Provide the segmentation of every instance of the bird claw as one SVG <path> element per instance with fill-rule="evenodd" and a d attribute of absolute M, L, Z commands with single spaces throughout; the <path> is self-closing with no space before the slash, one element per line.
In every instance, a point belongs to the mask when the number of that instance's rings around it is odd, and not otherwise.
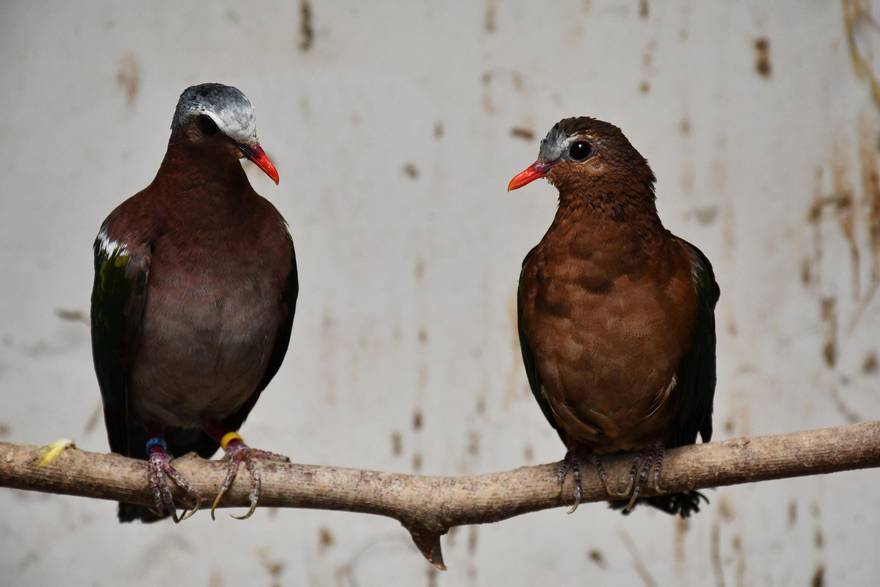
<path fill-rule="evenodd" d="M 201 497 L 191 484 L 181 475 L 171 463 L 171 457 L 163 450 L 152 450 L 148 461 L 149 473 L 149 483 L 153 493 L 154 503 L 154 512 L 160 516 L 169 513 L 176 524 L 189 518 L 198 511 L 201 501 Z M 195 505 L 191 508 L 184 508 L 184 514 L 178 516 L 171 491 L 166 481 L 169 477 L 186 495 L 193 499 Z"/>
<path fill-rule="evenodd" d="M 638 500 L 642 488 L 648 480 L 648 476 L 653 471 L 651 486 L 659 495 L 666 492 L 660 485 L 659 481 L 661 473 L 665 448 L 662 442 L 654 442 L 646 450 L 635 457 L 630 472 L 630 481 L 627 492 L 621 497 L 625 497 L 631 489 L 630 499 L 623 510 L 624 515 L 630 513 L 634 508 Z"/>
<path fill-rule="evenodd" d="M 669 492 L 660 484 L 660 477 L 662 470 L 663 462 L 665 454 L 665 447 L 662 442 L 657 442 L 652 446 L 654 459 L 652 486 L 654 490 L 657 494 L 664 494 Z"/>
<path fill-rule="evenodd" d="M 219 492 L 215 498 L 211 510 L 211 517 L 215 520 L 215 511 L 224 496 L 232 485 L 243 462 L 252 480 L 252 487 L 249 493 L 249 509 L 244 515 L 231 515 L 230 517 L 240 520 L 248 519 L 254 514 L 260 500 L 262 479 L 260 470 L 256 465 L 256 459 L 262 459 L 286 462 L 290 462 L 289 458 L 283 455 L 259 449 L 254 449 L 239 441 L 228 443 L 224 459 L 228 461 L 227 472 Z"/>
<path fill-rule="evenodd" d="M 567 513 L 571 514 L 575 512 L 580 504 L 582 497 L 581 472 L 581 464 L 575 450 L 569 450 L 559 465 L 557 471 L 557 478 L 560 485 L 563 485 L 568 473 L 571 472 L 573 477 L 573 502 Z"/>
<path fill-rule="evenodd" d="M 623 509 L 623 513 L 630 513 L 637 503 L 643 488 L 647 484 L 650 476 L 650 487 L 658 494 L 668 493 L 660 484 L 660 479 L 665 449 L 661 441 L 650 444 L 648 448 L 634 457 L 631 465 L 628 484 L 623 491 L 613 490 L 610 486 L 608 477 L 602 461 L 594 454 L 589 453 L 589 461 L 595 468 L 608 497 L 617 500 L 628 499 L 627 504 Z M 558 465 L 557 479 L 561 486 L 570 471 L 574 479 L 573 502 L 568 513 L 576 511 L 582 499 L 581 470 L 581 461 L 575 449 L 569 449 L 564 458 Z"/>

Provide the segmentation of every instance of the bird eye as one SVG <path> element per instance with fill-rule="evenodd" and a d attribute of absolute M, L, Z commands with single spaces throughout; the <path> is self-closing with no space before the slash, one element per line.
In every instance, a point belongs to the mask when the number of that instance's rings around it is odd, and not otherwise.
<path fill-rule="evenodd" d="M 569 149 L 569 154 L 572 159 L 579 161 L 585 160 L 591 153 L 591 146 L 588 142 L 579 140 L 572 143 Z"/>
<path fill-rule="evenodd" d="M 220 130 L 212 118 L 206 115 L 199 115 L 196 120 L 197 127 L 203 136 L 212 136 L 218 133 Z"/>

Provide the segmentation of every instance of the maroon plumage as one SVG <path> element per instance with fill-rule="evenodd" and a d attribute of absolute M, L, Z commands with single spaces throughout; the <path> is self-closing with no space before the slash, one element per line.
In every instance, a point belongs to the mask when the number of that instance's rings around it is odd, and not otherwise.
<path fill-rule="evenodd" d="M 104 401 L 105 419 L 112 451 L 149 461 L 160 516 L 173 512 L 163 475 L 175 477 L 167 456 L 194 451 L 207 458 L 216 451 L 224 434 L 236 431 L 280 366 L 288 346 L 298 289 L 294 248 L 285 221 L 272 205 L 253 190 L 238 160 L 244 156 L 252 159 L 277 181 L 277 172 L 256 141 L 251 105 L 239 90 L 213 83 L 189 88 L 180 98 L 166 155 L 152 184 L 117 207 L 104 222 L 95 245 L 95 281 L 92 300 L 93 352 Z M 120 504 L 120 520 L 157 518 L 144 507 Z M 230 466 L 249 460 L 250 452 L 238 438 L 226 447 L 233 455 Z"/>

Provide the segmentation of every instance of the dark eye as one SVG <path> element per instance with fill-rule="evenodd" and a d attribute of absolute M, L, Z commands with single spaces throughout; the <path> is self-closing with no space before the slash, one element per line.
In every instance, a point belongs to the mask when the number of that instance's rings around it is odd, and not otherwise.
<path fill-rule="evenodd" d="M 588 142 L 579 140 L 572 143 L 569 149 L 569 154 L 572 159 L 579 161 L 583 161 L 590 155 L 592 150 L 590 145 Z"/>
<path fill-rule="evenodd" d="M 197 127 L 203 136 L 211 136 L 216 135 L 219 131 L 219 129 L 215 122 L 208 115 L 199 115 L 196 120 Z"/>

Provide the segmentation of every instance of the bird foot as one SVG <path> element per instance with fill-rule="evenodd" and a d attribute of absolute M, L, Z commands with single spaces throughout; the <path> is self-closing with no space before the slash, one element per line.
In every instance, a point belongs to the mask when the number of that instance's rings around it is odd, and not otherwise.
<path fill-rule="evenodd" d="M 577 510 L 582 498 L 581 471 L 581 464 L 575 449 L 569 449 L 564 458 L 559 464 L 557 470 L 557 479 L 562 487 L 569 472 L 572 472 L 574 486 L 573 491 L 574 500 L 570 508 L 567 513 L 571 514 Z"/>
<path fill-rule="evenodd" d="M 557 477 L 561 485 L 568 473 L 572 472 L 574 480 L 574 503 L 567 513 L 574 513 L 582 500 L 581 469 L 581 459 L 575 449 L 569 449 L 565 457 L 558 466 Z M 587 457 L 590 464 L 594 467 L 607 495 L 612 498 L 617 498 L 619 499 L 629 497 L 632 486 L 632 484 L 623 492 L 617 492 L 612 490 L 610 486 L 608 476 L 603 463 L 595 454 L 589 453 Z"/>
<path fill-rule="evenodd" d="M 283 455 L 250 447 L 245 444 L 239 435 L 234 434 L 229 442 L 221 443 L 226 453 L 223 459 L 228 461 L 227 472 L 219 492 L 214 500 L 211 510 L 211 517 L 215 520 L 215 511 L 237 476 L 240 467 L 243 463 L 251 478 L 252 486 L 249 496 L 250 508 L 244 515 L 230 515 L 236 519 L 243 520 L 252 516 L 257 507 L 261 493 L 261 485 L 262 481 L 260 469 L 255 465 L 258 459 L 274 461 L 289 462 L 289 458 Z"/>
<path fill-rule="evenodd" d="M 643 486 L 647 483 L 649 475 L 653 472 L 651 486 L 654 491 L 659 494 L 667 493 L 660 485 L 660 478 L 665 450 L 663 443 L 658 441 L 651 444 L 634 458 L 630 471 L 630 480 L 626 492 L 616 497 L 626 497 L 628 494 L 630 498 L 623 510 L 624 515 L 630 513 L 634 508 L 637 502 Z"/>
<path fill-rule="evenodd" d="M 149 456 L 148 462 L 149 484 L 153 493 L 155 514 L 161 516 L 168 512 L 174 521 L 178 523 L 191 517 L 200 507 L 201 497 L 191 484 L 179 473 L 171 463 L 171 457 L 167 451 L 167 447 L 162 439 L 157 437 L 149 440 L 147 444 Z M 168 485 L 168 477 L 195 503 L 192 508 L 185 508 L 182 515 L 178 516 L 171 491 Z"/>

